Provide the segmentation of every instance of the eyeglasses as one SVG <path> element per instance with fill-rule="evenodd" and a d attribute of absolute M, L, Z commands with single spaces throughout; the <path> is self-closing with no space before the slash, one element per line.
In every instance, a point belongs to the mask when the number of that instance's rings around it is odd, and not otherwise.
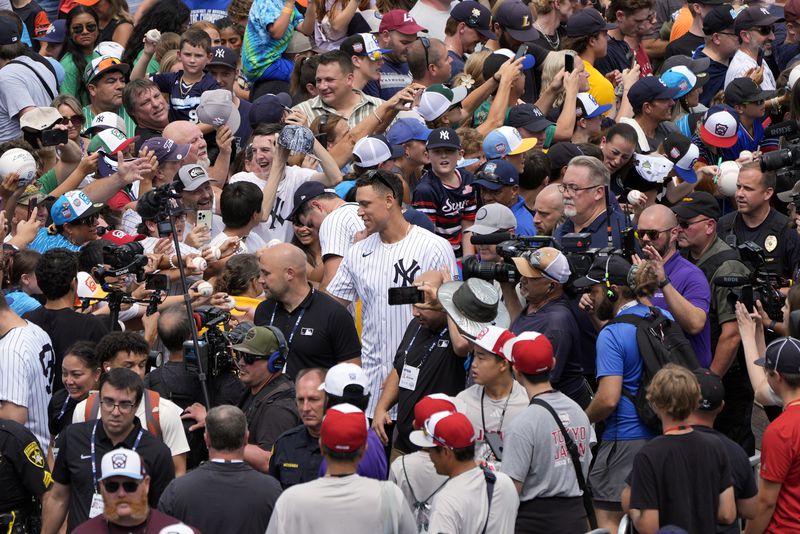
<path fill-rule="evenodd" d="M 690 221 L 683 220 L 679 220 L 678 222 L 678 226 L 683 229 L 687 229 L 691 226 L 698 223 L 703 222 L 713 219 L 709 218 L 704 218 L 699 220 L 690 222 Z"/>
<path fill-rule="evenodd" d="M 97 29 L 97 24 L 90 23 L 88 24 L 78 24 L 71 26 L 71 30 L 73 34 L 80 34 L 85 32 L 88 33 L 94 33 Z"/>
<path fill-rule="evenodd" d="M 774 32 L 774 26 L 763 26 L 756 28 L 751 28 L 756 31 L 757 31 L 763 36 L 767 36 L 770 34 Z"/>
<path fill-rule="evenodd" d="M 81 115 L 74 115 L 70 116 L 63 116 L 61 123 L 65 125 L 71 124 L 74 126 L 82 126 L 85 122 L 85 117 Z"/>
<path fill-rule="evenodd" d="M 113 399 L 105 398 L 101 400 L 101 404 L 104 409 L 112 413 L 115 408 L 119 409 L 120 413 L 130 413 L 134 406 L 134 402 L 130 401 L 123 401 L 116 403 Z"/>
<path fill-rule="evenodd" d="M 597 188 L 598 187 L 602 187 L 602 185 L 593 185 L 585 187 L 579 187 L 575 184 L 566 184 L 560 183 L 562 184 L 558 184 L 558 189 L 562 194 L 568 191 L 573 194 L 574 194 L 580 191 Z"/>
<path fill-rule="evenodd" d="M 425 64 L 426 66 L 430 64 L 429 55 L 430 41 L 428 37 L 420 36 L 418 37 L 421 42 L 424 49 L 426 62 Z"/>
<path fill-rule="evenodd" d="M 127 481 L 123 482 L 115 481 L 103 481 L 103 484 L 106 490 L 110 493 L 115 493 L 119 490 L 120 486 L 123 488 L 124 492 L 129 494 L 134 493 L 138 490 L 140 483 L 136 481 Z"/>
<path fill-rule="evenodd" d="M 650 241 L 654 241 L 663 233 L 670 232 L 673 228 L 668 228 L 664 230 L 643 229 L 639 229 L 635 231 L 635 235 L 638 240 L 642 240 L 646 236 Z"/>

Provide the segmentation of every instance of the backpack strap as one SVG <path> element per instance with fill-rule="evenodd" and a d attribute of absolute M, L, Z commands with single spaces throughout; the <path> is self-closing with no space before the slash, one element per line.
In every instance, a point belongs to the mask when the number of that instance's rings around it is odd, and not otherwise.
<path fill-rule="evenodd" d="M 14 59 L 9 61 L 8 64 L 14 64 L 21 65 L 25 67 L 35 74 L 35 75 L 39 80 L 47 93 L 52 101 L 55 97 L 54 93 L 49 84 L 45 82 L 44 78 L 40 75 L 38 71 L 28 64 L 18 60 Z M 52 72 L 52 67 L 50 67 L 52 73 L 55 78 L 55 74 L 56 73 Z"/>
<path fill-rule="evenodd" d="M 482 530 L 482 534 L 486 534 L 490 515 L 491 511 L 491 503 L 492 505 L 494 487 L 497 479 L 496 475 L 489 469 L 485 467 L 481 467 L 486 481 L 486 485 L 488 504 L 486 521 L 485 522 Z"/>
<path fill-rule="evenodd" d="M 99 403 L 97 400 L 98 396 L 98 392 L 92 392 L 89 396 L 86 401 L 84 421 L 95 420 L 99 418 Z"/>
<path fill-rule="evenodd" d="M 597 522 L 591 499 L 591 495 L 581 468 L 579 451 L 577 443 L 571 437 L 553 408 L 550 404 L 541 399 L 535 397 L 531 399 L 530 404 L 534 404 L 542 407 L 548 411 L 556 422 L 563 437 L 572 461 L 579 487 L 582 491 L 582 497 L 584 506 L 590 525 L 591 530 L 597 528 Z"/>

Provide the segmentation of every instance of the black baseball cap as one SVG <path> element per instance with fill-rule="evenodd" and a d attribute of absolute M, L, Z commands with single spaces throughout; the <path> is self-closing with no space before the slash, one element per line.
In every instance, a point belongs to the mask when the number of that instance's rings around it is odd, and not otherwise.
<path fill-rule="evenodd" d="M 680 200 L 671 208 L 677 217 L 687 220 L 700 215 L 715 219 L 721 218 L 721 211 L 718 202 L 710 193 L 702 191 L 694 191 Z"/>
<path fill-rule="evenodd" d="M 482 36 L 488 39 L 497 40 L 497 36 L 491 31 L 491 24 L 492 18 L 491 11 L 480 3 L 473 0 L 465 0 L 457 4 L 450 13 L 450 17 L 460 22 L 464 22 L 469 27 L 476 30 Z"/>
<path fill-rule="evenodd" d="M 546 154 L 550 162 L 550 174 L 551 180 L 559 178 L 561 170 L 568 165 L 569 161 L 574 157 L 584 155 L 579 146 L 570 142 L 559 142 L 551 147 Z"/>
<path fill-rule="evenodd" d="M 628 93 L 628 100 L 634 109 L 639 108 L 645 103 L 657 100 L 663 100 L 672 99 L 680 92 L 680 88 L 670 88 L 665 83 L 655 76 L 647 76 L 635 82 L 630 89 Z"/>
<path fill-rule="evenodd" d="M 684 66 L 686 67 L 699 78 L 702 76 L 707 77 L 707 72 L 711 62 L 710 58 L 706 57 L 695 59 L 685 55 L 677 54 L 665 59 L 661 67 L 661 73 L 665 72 L 670 69 L 677 66 Z"/>
<path fill-rule="evenodd" d="M 724 94 L 725 103 L 731 106 L 738 104 L 752 103 L 761 100 L 765 100 L 774 96 L 774 91 L 765 91 L 749 77 L 743 77 L 732 80 L 725 89 Z"/>
<path fill-rule="evenodd" d="M 461 149 L 461 144 L 460 139 L 456 131 L 451 128 L 437 128 L 432 131 L 429 136 L 426 145 L 427 150 L 438 148 Z"/>
<path fill-rule="evenodd" d="M 294 221 L 296 222 L 296 218 L 305 203 L 310 200 L 327 192 L 336 192 L 332 189 L 326 189 L 322 182 L 311 180 L 300 185 L 295 191 L 293 201 L 294 203 L 293 208 L 287 220 Z"/>
<path fill-rule="evenodd" d="M 389 49 L 381 49 L 377 41 L 373 35 L 369 33 L 360 33 L 347 37 L 340 45 L 340 50 L 344 52 L 349 56 L 363 56 L 367 57 L 372 61 L 377 61 L 381 59 L 384 54 L 391 52 Z"/>
<path fill-rule="evenodd" d="M 267 93 L 261 96 L 252 102 L 248 118 L 251 128 L 255 128 L 259 123 L 280 123 L 283 117 L 284 111 L 289 111 L 292 104 L 292 97 L 284 92 L 276 94 Z"/>
<path fill-rule="evenodd" d="M 554 123 L 545 117 L 539 108 L 533 104 L 526 103 L 513 106 L 509 111 L 508 116 L 506 121 L 507 125 L 517 128 L 524 128 L 531 132 L 541 132 Z"/>
<path fill-rule="evenodd" d="M 576 288 L 586 288 L 599 283 L 605 283 L 606 279 L 610 284 L 622 286 L 628 286 L 628 277 L 631 267 L 631 263 L 618 255 L 598 256 L 593 262 L 586 276 L 577 279 L 572 285 Z"/>
<path fill-rule="evenodd" d="M 725 31 L 734 27 L 734 16 L 730 5 L 724 4 L 722 5 L 713 7 L 703 18 L 703 33 L 708 36 Z"/>
<path fill-rule="evenodd" d="M 574 14 L 567 20 L 566 27 L 566 31 L 567 37 L 575 37 L 588 36 L 600 32 L 614 29 L 618 26 L 612 23 L 608 23 L 598 11 L 592 7 L 587 7 Z"/>
<path fill-rule="evenodd" d="M 700 368 L 693 371 L 700 387 L 701 397 L 699 409 L 705 411 L 712 411 L 720 407 L 724 401 L 725 391 L 721 378 L 719 376 L 707 369 Z"/>
<path fill-rule="evenodd" d="M 734 32 L 738 35 L 740 31 L 761 27 L 770 26 L 778 22 L 785 22 L 784 18 L 773 16 L 766 7 L 751 6 L 739 12 L 734 19 Z"/>
<path fill-rule="evenodd" d="M 219 46 L 211 47 L 211 59 L 208 64 L 210 66 L 218 65 L 219 66 L 224 66 L 233 69 L 237 69 L 239 58 L 238 54 L 233 49 Z"/>
<path fill-rule="evenodd" d="M 521 42 L 529 42 L 537 40 L 540 34 L 532 25 L 533 18 L 530 8 L 526 5 L 518 0 L 504 0 L 495 13 L 495 21 L 514 39 Z"/>
<path fill-rule="evenodd" d="M 774 341 L 767 347 L 765 357 L 757 359 L 754 363 L 767 369 L 790 374 L 800 374 L 800 340 L 792 337 L 783 337 Z"/>
<path fill-rule="evenodd" d="M 0 46 L 12 44 L 20 41 L 20 35 L 16 22 L 11 18 L 7 16 L 0 16 Z"/>

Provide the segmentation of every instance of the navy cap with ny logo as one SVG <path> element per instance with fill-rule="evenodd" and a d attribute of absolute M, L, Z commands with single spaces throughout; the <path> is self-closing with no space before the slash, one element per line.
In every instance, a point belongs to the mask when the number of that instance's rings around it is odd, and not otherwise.
<path fill-rule="evenodd" d="M 451 128 L 437 128 L 432 131 L 429 136 L 427 141 L 426 148 L 429 149 L 440 148 L 461 149 L 461 144 L 460 139 L 456 131 Z"/>

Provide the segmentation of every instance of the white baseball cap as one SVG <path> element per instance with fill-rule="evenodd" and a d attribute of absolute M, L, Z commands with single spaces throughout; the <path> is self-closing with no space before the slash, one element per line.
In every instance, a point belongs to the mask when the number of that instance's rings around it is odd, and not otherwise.
<path fill-rule="evenodd" d="M 101 112 L 94 117 L 89 127 L 86 128 L 80 135 L 84 137 L 89 137 L 94 135 L 98 132 L 108 129 L 114 128 L 122 132 L 126 132 L 126 127 L 124 119 L 114 112 Z"/>
<path fill-rule="evenodd" d="M 505 231 L 515 229 L 517 225 L 517 221 L 511 209 L 504 205 L 497 203 L 492 203 L 483 206 L 477 211 L 474 224 L 464 231 L 475 234 L 482 235 L 491 234 L 500 231 Z"/>
<path fill-rule="evenodd" d="M 120 476 L 138 480 L 143 480 L 145 474 L 141 459 L 138 453 L 130 449 L 118 448 L 107 453 L 102 457 L 101 466 L 101 481 L 111 477 Z"/>
<path fill-rule="evenodd" d="M 391 159 L 397 159 L 403 157 L 404 153 L 403 147 L 398 145 L 391 145 L 384 135 L 367 136 L 359 140 L 355 145 L 353 149 L 354 162 L 360 167 L 365 168 L 377 166 Z"/>
<path fill-rule="evenodd" d="M 510 362 L 512 361 L 511 354 L 506 355 L 504 352 L 504 347 L 506 343 L 515 338 L 514 334 L 507 329 L 492 325 L 484 327 L 475 337 L 473 341 L 478 346 L 495 355 L 503 358 Z"/>
<path fill-rule="evenodd" d="M 352 385 L 357 385 L 362 387 L 364 396 L 369 392 L 369 382 L 365 373 L 361 367 L 352 363 L 341 363 L 330 368 L 325 375 L 325 381 L 319 386 L 318 390 L 324 390 L 326 393 L 340 397 L 344 396 L 346 387 Z"/>

